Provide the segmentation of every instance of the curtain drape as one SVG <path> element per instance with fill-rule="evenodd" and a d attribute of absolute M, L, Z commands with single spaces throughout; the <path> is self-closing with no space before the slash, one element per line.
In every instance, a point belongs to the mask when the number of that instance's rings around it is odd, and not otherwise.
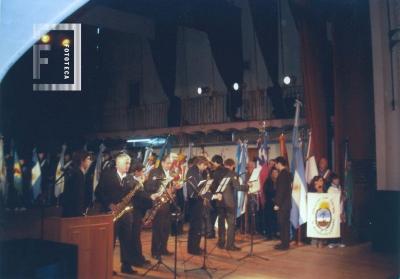
<path fill-rule="evenodd" d="M 328 56 L 326 29 L 326 21 L 322 12 L 318 8 L 312 0 L 289 0 L 290 7 L 299 33 L 301 44 L 301 53 L 303 77 L 306 117 L 313 134 L 313 148 L 317 160 L 328 155 L 328 119 L 326 98 L 327 90 L 326 86 L 327 80 L 332 77 L 326 76 L 326 63 Z"/>

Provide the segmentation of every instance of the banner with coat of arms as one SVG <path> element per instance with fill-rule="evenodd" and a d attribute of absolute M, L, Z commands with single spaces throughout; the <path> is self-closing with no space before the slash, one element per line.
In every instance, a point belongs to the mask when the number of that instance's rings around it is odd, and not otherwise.
<path fill-rule="evenodd" d="M 307 196 L 308 213 L 307 216 L 307 237 L 318 238 L 340 238 L 340 193 L 308 193 Z"/>

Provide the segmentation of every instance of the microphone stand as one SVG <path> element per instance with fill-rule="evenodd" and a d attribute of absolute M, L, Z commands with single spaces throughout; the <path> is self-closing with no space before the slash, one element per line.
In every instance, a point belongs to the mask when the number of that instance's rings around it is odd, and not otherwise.
<path fill-rule="evenodd" d="M 169 272 L 174 274 L 174 278 L 180 277 L 177 273 L 177 251 L 178 235 L 176 232 L 175 236 L 174 251 L 174 269 L 171 268 L 163 262 L 161 254 L 159 257 L 157 262 L 147 269 L 145 273 L 141 276 L 146 276 L 150 271 L 158 269 L 160 266 L 164 266 Z M 175 200 L 174 197 L 169 194 L 166 187 L 161 182 L 161 186 L 166 194 L 167 194 L 170 200 L 174 207 L 175 213 L 172 213 L 172 215 L 175 219 L 174 220 L 176 228 L 177 228 L 179 220 L 181 214 L 181 210 L 179 206 L 177 205 Z"/>
<path fill-rule="evenodd" d="M 254 257 L 265 261 L 269 261 L 269 259 L 255 254 L 253 251 L 254 244 L 254 240 L 255 220 L 255 214 L 256 216 L 255 207 L 255 202 L 254 197 L 248 199 L 248 203 L 250 203 L 251 217 L 251 227 L 250 225 L 251 232 L 250 237 L 251 235 L 250 246 L 250 250 L 248 254 L 237 260 L 240 261 L 245 260 L 245 259 Z"/>
<path fill-rule="evenodd" d="M 184 270 L 185 272 L 189 272 L 201 270 L 203 271 L 207 274 L 209 278 L 213 278 L 213 277 L 209 270 L 217 271 L 217 269 L 215 268 L 207 267 L 206 263 L 208 254 L 207 253 L 207 233 L 202 234 L 204 238 L 203 255 L 203 260 L 202 265 L 201 267 L 192 269 Z M 189 180 L 187 181 L 192 188 L 197 197 L 201 199 L 203 203 L 206 198 L 201 195 L 201 190 L 200 192 L 194 184 Z M 203 212 L 203 222 L 205 225 L 206 221 L 206 217 L 204 211 Z M 206 186 L 207 182 L 205 182 Z"/>

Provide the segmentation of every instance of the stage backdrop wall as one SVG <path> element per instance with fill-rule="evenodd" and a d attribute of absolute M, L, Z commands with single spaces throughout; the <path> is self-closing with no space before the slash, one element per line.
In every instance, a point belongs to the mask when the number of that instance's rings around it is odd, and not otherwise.
<path fill-rule="evenodd" d="M 398 1 L 390 1 L 370 0 L 371 28 L 373 59 L 375 120 L 377 179 L 377 190 L 400 191 L 400 96 L 400 81 L 399 77 L 400 71 L 400 43 L 392 49 L 393 56 L 393 75 L 391 75 L 389 41 L 388 36 L 389 30 L 394 28 L 400 25 L 400 9 Z M 392 28 L 390 28 L 387 14 L 387 3 L 389 2 L 391 24 Z M 393 76 L 393 90 L 391 76 Z"/>
<path fill-rule="evenodd" d="M 222 156 L 224 160 L 230 158 L 236 159 L 236 151 L 237 145 L 219 145 L 217 146 L 208 146 L 204 147 L 204 150 L 208 155 L 211 159 L 212 156 L 217 154 Z M 280 155 L 280 148 L 278 143 L 269 144 L 270 149 L 269 154 L 270 159 L 275 158 Z M 192 155 L 195 156 L 202 155 L 202 148 L 197 146 L 192 148 Z M 175 153 L 179 153 L 181 150 L 185 155 L 187 151 L 187 147 L 183 147 L 182 148 L 176 147 L 178 148 L 171 148 L 171 152 Z M 292 146 L 290 142 L 286 144 L 290 163 L 292 156 Z M 247 147 L 252 148 L 256 148 L 256 146 L 251 144 Z M 154 150 L 157 154 L 159 151 L 159 149 Z"/>

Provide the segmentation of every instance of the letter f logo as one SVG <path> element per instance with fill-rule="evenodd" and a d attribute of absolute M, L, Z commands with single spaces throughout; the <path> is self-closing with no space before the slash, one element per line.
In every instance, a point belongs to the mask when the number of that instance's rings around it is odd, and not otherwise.
<path fill-rule="evenodd" d="M 47 44 L 37 44 L 33 45 L 33 79 L 40 79 L 40 65 L 43 64 L 48 64 L 48 58 L 44 58 L 40 57 L 40 52 L 43 51 L 49 51 L 51 50 L 51 46 Z"/>

